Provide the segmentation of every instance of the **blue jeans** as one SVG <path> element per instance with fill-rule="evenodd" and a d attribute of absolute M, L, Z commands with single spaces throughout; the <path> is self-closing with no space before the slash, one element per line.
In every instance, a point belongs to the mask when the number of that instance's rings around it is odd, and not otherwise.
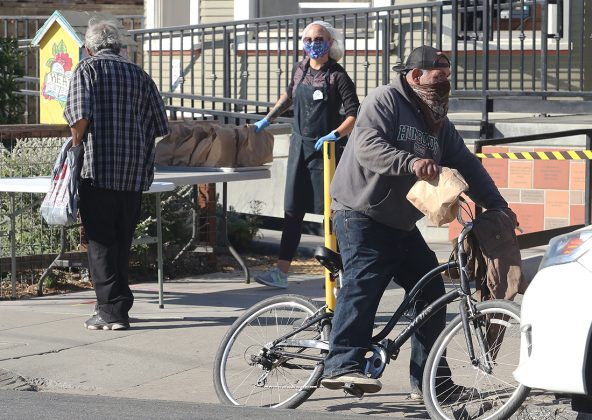
<path fill-rule="evenodd" d="M 417 228 L 410 231 L 398 230 L 376 222 L 360 212 L 348 211 L 336 211 L 333 221 L 344 269 L 343 284 L 338 294 L 330 339 L 330 351 L 325 361 L 324 377 L 332 377 L 346 373 L 363 371 L 365 367 L 365 355 L 370 345 L 375 317 L 382 295 L 392 279 L 408 293 L 423 275 L 438 265 L 436 255 L 431 251 Z M 435 314 L 417 330 L 411 339 L 410 381 L 413 390 L 421 390 L 423 372 L 428 354 L 436 339 L 446 325 L 446 310 L 444 308 Z M 439 276 L 431 281 L 418 295 L 415 307 L 409 312 L 413 316 L 445 293 L 443 279 Z"/>

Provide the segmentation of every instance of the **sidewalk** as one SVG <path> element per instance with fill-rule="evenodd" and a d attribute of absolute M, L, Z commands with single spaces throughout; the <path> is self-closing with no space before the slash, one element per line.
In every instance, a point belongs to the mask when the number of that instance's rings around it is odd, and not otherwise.
<path fill-rule="evenodd" d="M 243 284 L 241 272 L 230 274 L 215 274 L 165 283 L 165 309 L 158 309 L 157 284 L 137 284 L 132 287 L 136 298 L 132 314 L 132 329 L 125 331 L 88 331 L 82 325 L 94 308 L 94 294 L 89 291 L 17 301 L 5 301 L 0 304 L 0 388 L 10 388 L 10 383 L 35 385 L 42 391 L 148 399 L 218 403 L 211 380 L 213 361 L 218 344 L 231 323 L 246 308 L 263 299 L 282 292 L 254 284 Z M 385 381 L 385 392 L 359 401 L 342 393 L 320 389 L 300 409 L 336 412 L 346 414 L 381 414 L 398 417 L 403 409 L 411 416 L 424 414 L 422 405 L 404 401 L 408 391 L 407 376 L 393 368 Z M 289 292 L 305 295 L 320 301 L 325 297 L 321 277 L 300 276 L 291 277 Z M 403 296 L 399 288 L 387 291 L 385 305 Z M 408 355 L 402 354 L 399 366 L 406 366 Z"/>
<path fill-rule="evenodd" d="M 218 344 L 232 322 L 244 309 L 265 298 L 283 292 L 254 284 L 243 284 L 241 271 L 229 274 L 219 273 L 165 282 L 165 309 L 158 309 L 157 283 L 133 284 L 136 300 L 132 313 L 132 329 L 125 331 L 90 331 L 83 328 L 83 323 L 94 309 L 94 292 L 88 291 L 16 301 L 0 301 L 0 389 L 24 389 L 34 387 L 41 391 L 76 394 L 207 403 L 218 403 L 212 384 L 212 366 Z M 298 409 L 344 414 L 362 414 L 395 418 L 427 418 L 423 405 L 406 399 L 409 391 L 408 378 L 409 345 L 406 345 L 397 360 L 390 364 L 382 379 L 384 387 L 382 392 L 359 399 L 346 396 L 341 392 L 319 389 Z M 288 292 L 301 294 L 322 302 L 324 295 L 321 276 L 296 275 L 291 277 Z M 394 307 L 401 301 L 404 291 L 392 285 L 386 292 L 378 313 L 377 322 L 384 323 Z M 562 410 L 562 418 L 568 413 L 565 404 L 553 407 Z"/>

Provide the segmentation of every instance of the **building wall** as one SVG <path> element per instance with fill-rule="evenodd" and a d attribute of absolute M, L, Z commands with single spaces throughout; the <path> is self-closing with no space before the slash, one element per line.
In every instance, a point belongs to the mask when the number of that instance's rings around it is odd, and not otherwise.
<path fill-rule="evenodd" d="M 95 11 L 107 12 L 116 15 L 142 15 L 144 12 L 144 0 L 84 0 L 43 2 L 38 0 L 0 0 L 0 16 L 49 16 L 56 10 Z"/>
<path fill-rule="evenodd" d="M 226 22 L 234 20 L 234 0 L 200 0 L 200 13 L 201 23 Z M 243 2 L 247 0 L 239 0 Z"/>

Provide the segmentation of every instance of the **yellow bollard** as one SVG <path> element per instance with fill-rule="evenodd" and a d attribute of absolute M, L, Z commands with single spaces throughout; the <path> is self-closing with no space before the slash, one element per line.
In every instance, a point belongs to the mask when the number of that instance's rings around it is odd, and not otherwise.
<path fill-rule="evenodd" d="M 323 147 L 324 175 L 324 225 L 325 247 L 337 252 L 337 246 L 336 237 L 332 227 L 331 214 L 331 200 L 329 192 L 331 181 L 335 172 L 336 164 L 335 148 L 336 146 L 334 142 L 324 142 Z M 334 310 L 336 301 L 334 292 L 337 280 L 332 278 L 329 271 L 325 269 L 325 291 L 327 310 L 331 312 Z"/>

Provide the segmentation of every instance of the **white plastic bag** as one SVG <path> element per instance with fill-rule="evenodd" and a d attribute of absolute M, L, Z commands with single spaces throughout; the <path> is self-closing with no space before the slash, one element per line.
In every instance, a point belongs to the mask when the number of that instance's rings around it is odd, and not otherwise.
<path fill-rule="evenodd" d="M 80 172 L 82 164 L 83 150 L 83 145 L 72 147 L 72 141 L 70 137 L 64 144 L 57 159 L 53 169 L 52 178 L 50 189 L 46 195 L 41 205 L 40 212 L 45 221 L 50 225 L 70 225 L 75 223 L 77 219 L 77 192 Z"/>

